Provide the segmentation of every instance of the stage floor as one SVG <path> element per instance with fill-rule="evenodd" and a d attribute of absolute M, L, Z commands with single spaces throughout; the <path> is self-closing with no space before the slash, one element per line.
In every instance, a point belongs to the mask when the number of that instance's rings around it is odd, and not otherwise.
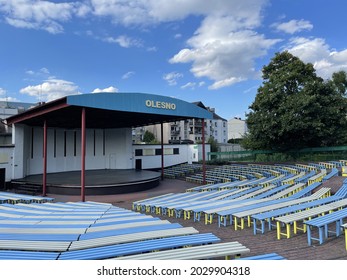
<path fill-rule="evenodd" d="M 108 169 L 104 170 L 86 170 L 85 175 L 85 186 L 86 194 L 95 195 L 125 193 L 133 192 L 147 189 L 158 186 L 160 181 L 161 173 L 152 171 L 128 169 L 122 170 L 113 170 Z M 47 176 L 47 193 L 64 194 L 80 194 L 81 171 L 68 171 L 70 172 L 48 173 Z M 21 179 L 17 179 L 12 181 L 13 184 L 21 184 L 42 185 L 43 174 L 39 174 L 37 175 L 31 175 Z"/>

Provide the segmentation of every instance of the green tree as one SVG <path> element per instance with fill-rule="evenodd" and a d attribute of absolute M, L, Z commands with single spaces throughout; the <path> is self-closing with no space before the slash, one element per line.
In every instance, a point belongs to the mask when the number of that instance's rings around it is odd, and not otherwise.
<path fill-rule="evenodd" d="M 219 151 L 218 144 L 217 140 L 215 139 L 213 138 L 215 137 L 210 137 L 207 142 L 209 145 L 210 143 L 210 151 L 213 152 L 217 152 Z"/>
<path fill-rule="evenodd" d="M 245 148 L 254 149 L 266 149 L 283 150 L 299 148 L 323 146 L 340 144 L 346 131 L 346 115 L 347 111 L 346 100 L 341 92 L 341 84 L 344 80 L 339 78 L 340 82 L 326 81 L 316 75 L 312 64 L 306 64 L 296 57 L 286 51 L 281 53 L 277 53 L 268 65 L 263 67 L 263 84 L 259 88 L 255 100 L 249 107 L 251 111 L 247 116 L 247 123 L 249 131 L 242 143 Z"/>
<path fill-rule="evenodd" d="M 338 92 L 342 95 L 346 96 L 347 90 L 347 73 L 344 71 L 341 71 L 333 73 L 332 77 L 332 81 L 333 85 Z"/>
<path fill-rule="evenodd" d="M 155 135 L 149 131 L 147 130 L 146 130 L 143 137 L 143 142 L 148 143 L 146 144 L 153 143 L 155 140 Z"/>

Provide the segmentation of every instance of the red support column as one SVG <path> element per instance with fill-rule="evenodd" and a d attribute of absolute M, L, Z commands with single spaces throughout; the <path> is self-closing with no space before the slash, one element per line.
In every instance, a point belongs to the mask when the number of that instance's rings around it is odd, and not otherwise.
<path fill-rule="evenodd" d="M 45 119 L 43 129 L 43 183 L 42 181 L 43 189 L 42 196 L 46 196 L 47 175 L 47 123 Z"/>
<path fill-rule="evenodd" d="M 203 185 L 207 184 L 206 183 L 206 170 L 205 153 L 205 122 L 203 118 L 202 120 L 202 150 L 203 156 L 202 154 L 203 168 Z"/>
<path fill-rule="evenodd" d="M 86 122 L 85 117 L 86 115 L 85 108 L 82 108 L 81 121 L 81 201 L 84 202 L 85 202 L 85 161 L 86 143 Z"/>
<path fill-rule="evenodd" d="M 164 180 L 164 152 L 163 137 L 163 124 L 161 121 L 161 179 Z"/>

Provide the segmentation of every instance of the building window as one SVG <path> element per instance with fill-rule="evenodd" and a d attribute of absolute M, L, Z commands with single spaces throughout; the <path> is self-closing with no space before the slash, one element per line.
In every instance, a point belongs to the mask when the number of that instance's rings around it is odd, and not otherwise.
<path fill-rule="evenodd" d="M 155 154 L 155 150 L 153 149 L 144 149 L 143 152 L 143 156 L 154 156 Z"/>
<path fill-rule="evenodd" d="M 162 149 L 135 149 L 135 156 L 160 156 L 162 153 Z M 164 155 L 175 155 L 179 154 L 179 148 L 165 148 L 164 151 Z"/>

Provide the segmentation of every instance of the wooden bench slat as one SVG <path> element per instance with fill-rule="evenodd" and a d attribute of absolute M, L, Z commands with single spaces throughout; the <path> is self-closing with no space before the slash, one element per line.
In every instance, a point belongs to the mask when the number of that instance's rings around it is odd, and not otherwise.
<path fill-rule="evenodd" d="M 227 242 L 223 243 L 220 243 L 208 245 L 198 246 L 186 248 L 149 253 L 143 254 L 138 254 L 124 257 L 114 258 L 116 260 L 124 260 L 128 259 L 139 260 L 146 260 L 144 259 L 153 260 L 197 260 L 210 259 L 220 257 L 241 255 L 250 252 L 250 249 L 238 242 Z"/>
<path fill-rule="evenodd" d="M 79 250 L 69 251 L 61 253 L 58 259 L 61 260 L 71 259 L 78 260 L 92 260 L 114 258 L 112 257 L 136 254 L 144 252 L 149 252 L 155 250 L 161 250 L 177 248 L 185 246 L 191 246 L 198 245 L 215 243 L 221 240 L 212 233 L 205 233 L 203 234 L 197 234 L 180 236 L 168 237 L 128 243 L 112 245 L 103 246 L 99 246 L 94 248 L 83 249 Z M 178 249 L 172 250 L 174 251 Z"/>
<path fill-rule="evenodd" d="M 337 237 L 341 235 L 341 228 L 342 220 L 347 217 L 347 208 L 344 208 L 344 209 L 333 212 L 326 215 L 315 218 L 308 221 L 304 221 L 307 227 L 307 235 L 308 245 L 311 246 L 312 244 L 312 240 L 316 240 L 319 241 L 319 245 L 323 243 L 325 239 L 327 239 L 331 230 L 329 232 L 328 228 L 329 224 L 334 223 L 336 223 L 335 230 L 334 232 L 336 236 Z M 312 228 L 315 227 L 318 229 L 318 238 L 312 236 Z"/>
<path fill-rule="evenodd" d="M 86 239 L 72 242 L 70 248 L 69 246 L 69 251 L 85 249 L 100 246 L 112 245 L 117 244 L 133 242 L 142 240 L 167 237 L 187 235 L 193 234 L 197 234 L 199 232 L 195 228 L 191 227 L 181 227 L 183 228 L 170 229 L 166 229 L 146 232 L 142 232 L 127 234 L 90 239 Z"/>

